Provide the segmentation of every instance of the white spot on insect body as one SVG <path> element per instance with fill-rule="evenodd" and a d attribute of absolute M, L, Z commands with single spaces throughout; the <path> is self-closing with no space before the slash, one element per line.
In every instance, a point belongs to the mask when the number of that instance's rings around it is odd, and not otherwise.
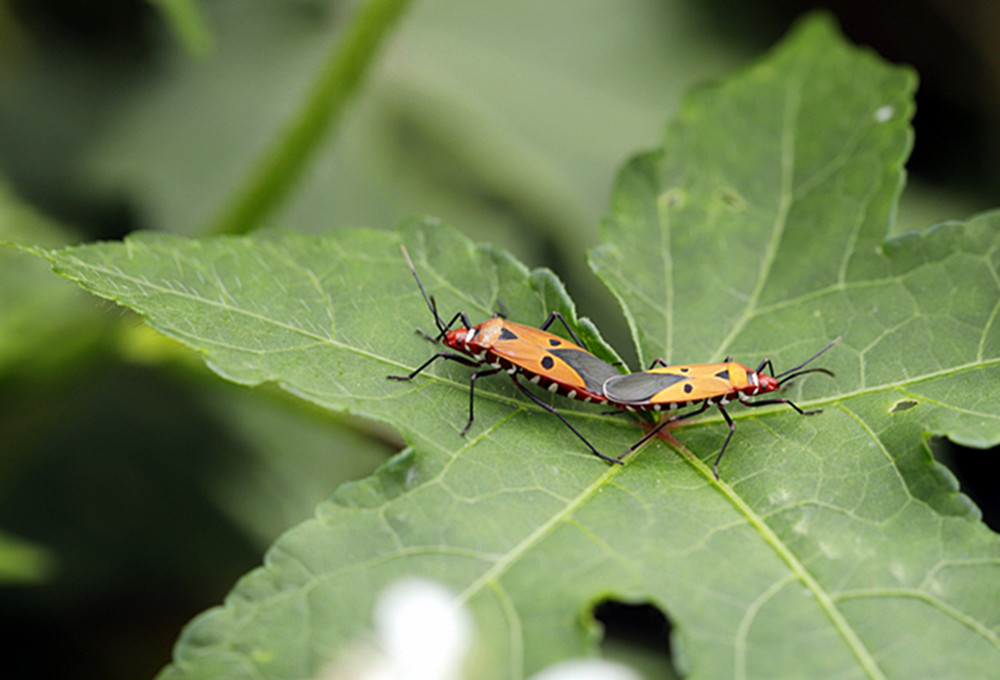
<path fill-rule="evenodd" d="M 511 375 L 513 375 L 518 372 L 518 368 L 517 367 L 512 365 L 508 368 L 506 372 Z"/>
<path fill-rule="evenodd" d="M 571 399 L 573 399 L 577 398 L 577 391 L 572 389 L 567 392 L 566 396 Z"/>
<path fill-rule="evenodd" d="M 534 384 L 539 384 L 541 379 L 542 378 L 538 375 L 537 374 L 529 376 L 529 381 Z"/>
<path fill-rule="evenodd" d="M 468 344 L 474 339 L 476 335 L 476 331 L 474 328 L 470 328 L 467 333 L 463 341 L 464 344 Z"/>
<path fill-rule="evenodd" d="M 559 387 L 558 383 L 557 383 L 552 382 L 546 389 L 550 392 L 554 393 L 558 391 Z"/>

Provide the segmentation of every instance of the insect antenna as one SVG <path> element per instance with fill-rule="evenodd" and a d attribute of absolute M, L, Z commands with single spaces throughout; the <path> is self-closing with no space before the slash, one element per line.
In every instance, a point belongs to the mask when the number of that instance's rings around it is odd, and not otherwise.
<path fill-rule="evenodd" d="M 782 386 L 788 386 L 794 378 L 811 373 L 823 373 L 831 377 L 835 377 L 835 374 L 830 370 L 823 368 L 812 368 L 790 374 L 779 380 L 779 384 Z"/>
<path fill-rule="evenodd" d="M 803 362 L 796 366 L 774 376 L 778 380 L 783 383 L 805 374 L 816 372 L 821 372 L 831 376 L 835 375 L 831 371 L 821 368 L 816 368 L 801 370 L 803 367 L 810 363 L 823 354 L 843 338 L 837 337 L 815 354 Z"/>
<path fill-rule="evenodd" d="M 440 317 L 433 299 L 428 296 L 416 271 L 411 259 L 405 246 L 401 245 L 400 247 L 406 261 L 417 283 L 419 289 L 423 296 L 428 307 L 434 316 L 437 327 L 441 333 L 441 338 L 448 331 L 448 327 Z"/>

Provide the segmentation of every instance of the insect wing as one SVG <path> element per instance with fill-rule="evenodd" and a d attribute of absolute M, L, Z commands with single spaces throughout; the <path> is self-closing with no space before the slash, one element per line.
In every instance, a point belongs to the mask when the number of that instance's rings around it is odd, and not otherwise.
<path fill-rule="evenodd" d="M 548 332 L 511 322 L 504 322 L 504 332 L 491 348 L 494 353 L 526 371 L 537 374 L 575 390 L 588 392 L 596 396 L 602 395 L 602 387 L 609 378 L 620 375 L 617 369 L 569 341 Z"/>
<path fill-rule="evenodd" d="M 610 379 L 604 386 L 604 394 L 610 401 L 630 405 L 648 405 L 693 402 L 732 393 L 733 387 L 730 371 L 734 364 L 728 363 L 677 365 L 658 368 L 643 372 L 626 375 Z"/>
<path fill-rule="evenodd" d="M 612 377 L 604 385 L 603 390 L 606 397 L 612 402 L 630 405 L 646 405 L 653 404 L 656 396 L 674 387 L 679 383 L 688 382 L 686 376 L 663 372 L 648 371 Z"/>
<path fill-rule="evenodd" d="M 583 381 L 586 390 L 596 395 L 602 395 L 602 387 L 608 379 L 621 375 L 616 368 L 583 350 L 575 348 L 549 349 L 549 353 L 555 355 L 569 366 Z"/>

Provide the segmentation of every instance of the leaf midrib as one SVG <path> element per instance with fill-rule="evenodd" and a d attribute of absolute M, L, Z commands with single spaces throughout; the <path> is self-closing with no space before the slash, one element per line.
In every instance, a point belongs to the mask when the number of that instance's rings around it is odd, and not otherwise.
<path fill-rule="evenodd" d="M 794 575 L 813 593 L 820 606 L 830 619 L 836 629 L 870 678 L 882 680 L 886 677 L 865 645 L 836 605 L 835 601 L 791 550 L 766 523 L 726 482 L 717 479 L 716 484 L 720 490 L 759 533 L 778 555 L 789 567 Z M 703 473 L 709 472 L 707 466 Z"/>
<path fill-rule="evenodd" d="M 760 265 L 754 288 L 750 294 L 741 316 L 720 343 L 715 352 L 715 356 L 723 356 L 734 340 L 756 314 L 757 304 L 763 291 L 775 262 L 782 236 L 786 229 L 794 195 L 793 186 L 795 167 L 795 141 L 801 101 L 801 82 L 796 80 L 794 84 L 789 84 L 785 89 L 786 94 L 783 113 L 781 145 L 781 175 L 778 210 L 775 215 L 770 238 Z"/>

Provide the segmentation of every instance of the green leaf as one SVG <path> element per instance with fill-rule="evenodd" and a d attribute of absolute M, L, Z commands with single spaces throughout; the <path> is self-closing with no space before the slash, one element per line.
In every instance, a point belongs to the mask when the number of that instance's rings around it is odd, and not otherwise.
<path fill-rule="evenodd" d="M 716 483 L 709 466 L 726 432 L 719 415 L 707 415 L 674 431 L 673 449 L 654 441 L 620 467 L 600 463 L 556 420 L 526 400 L 502 377 L 476 383 L 476 422 L 463 440 L 470 368 L 439 362 L 407 384 L 384 379 L 413 369 L 438 349 L 411 331 L 434 326 L 397 248 L 403 242 L 443 316 L 463 310 L 475 321 L 492 315 L 502 300 L 511 318 L 529 324 L 558 309 L 574 320 L 573 305 L 552 273 L 527 270 L 501 251 L 472 244 L 438 223 L 415 219 L 392 235 L 353 230 L 325 236 L 274 233 L 196 241 L 147 233 L 109 244 L 45 252 L 59 272 L 143 315 L 151 325 L 197 349 L 220 375 L 250 385 L 270 380 L 317 404 L 394 423 L 412 447 L 367 480 L 340 488 L 309 520 L 278 539 L 264 566 L 245 577 L 223 604 L 191 622 L 164 677 L 306 678 L 365 643 L 377 595 L 397 579 L 415 575 L 443 582 L 471 613 L 475 628 L 468 666 L 474 678 L 524 677 L 563 658 L 593 654 L 597 632 L 586 611 L 602 597 L 655 603 L 672 618 L 676 655 L 689 677 L 855 677 L 878 678 L 987 677 L 1000 665 L 1000 543 L 923 444 L 928 431 L 983 446 L 1000 442 L 1000 409 L 989 386 L 997 385 L 999 214 L 991 214 L 883 242 L 901 186 L 914 77 L 844 44 L 824 19 L 807 22 L 760 65 L 688 98 L 662 149 L 636 159 L 623 170 L 593 266 L 621 300 L 643 362 L 660 355 L 674 362 L 772 358 L 779 371 L 803 360 L 837 334 L 845 339 L 822 358 L 838 377 L 809 376 L 787 394 L 803 407 L 823 407 L 824 414 L 802 418 L 788 408 L 730 409 L 738 427 Z M 600 450 L 617 454 L 642 434 L 635 421 L 600 415 L 593 407 L 558 401 L 559 406 Z"/>
<path fill-rule="evenodd" d="M 12 536 L 0 530 L 0 585 L 6 585 L 44 582 L 50 580 L 55 571 L 56 561 L 53 555 L 46 549 Z"/>

